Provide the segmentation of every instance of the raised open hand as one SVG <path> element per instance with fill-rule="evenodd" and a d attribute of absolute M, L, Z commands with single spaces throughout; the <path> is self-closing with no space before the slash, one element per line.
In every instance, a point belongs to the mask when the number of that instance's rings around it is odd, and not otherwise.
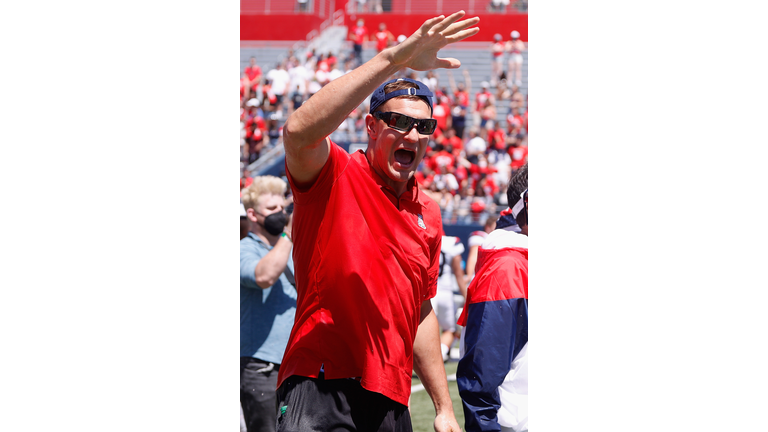
<path fill-rule="evenodd" d="M 469 28 L 479 22 L 479 17 L 458 21 L 466 14 L 463 10 L 446 17 L 442 15 L 425 21 L 420 28 L 402 43 L 393 48 L 393 63 L 415 70 L 422 71 L 439 68 L 454 69 L 460 67 L 460 61 L 454 58 L 438 58 L 437 54 L 439 50 L 451 43 L 457 42 L 472 36 L 479 32 L 479 27 Z"/>

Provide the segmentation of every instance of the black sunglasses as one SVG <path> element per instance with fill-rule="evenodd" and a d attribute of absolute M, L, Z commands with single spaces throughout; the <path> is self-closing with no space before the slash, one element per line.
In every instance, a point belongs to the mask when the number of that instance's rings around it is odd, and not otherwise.
<path fill-rule="evenodd" d="M 373 116 L 378 119 L 382 120 L 390 127 L 403 132 L 407 133 L 415 126 L 418 133 L 426 135 L 434 133 L 437 125 L 437 119 L 418 119 L 394 112 L 374 112 Z"/>

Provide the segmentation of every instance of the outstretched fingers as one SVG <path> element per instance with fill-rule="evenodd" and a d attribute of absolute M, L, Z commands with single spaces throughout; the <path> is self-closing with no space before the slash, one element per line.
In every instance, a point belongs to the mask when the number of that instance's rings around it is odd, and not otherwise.
<path fill-rule="evenodd" d="M 453 14 L 442 20 L 435 25 L 430 29 L 434 33 L 439 33 L 443 31 L 459 19 L 465 15 L 465 12 L 462 10 Z"/>
<path fill-rule="evenodd" d="M 457 59 L 453 58 L 438 58 L 437 61 L 437 67 L 439 68 L 450 69 L 456 69 L 460 67 L 461 66 L 461 62 Z"/>
<path fill-rule="evenodd" d="M 441 32 L 445 36 L 449 36 L 475 25 L 480 21 L 480 17 L 474 17 L 458 22 L 454 23 Z"/>
<path fill-rule="evenodd" d="M 420 29 L 424 32 L 426 33 L 427 32 L 434 26 L 445 18 L 444 15 L 440 15 L 440 16 L 429 19 L 425 21 L 422 25 Z"/>
<path fill-rule="evenodd" d="M 457 42 L 472 36 L 478 33 L 480 29 L 476 27 L 475 28 L 467 29 L 459 32 L 450 36 L 447 36 L 446 39 L 448 43 L 452 43 Z"/>

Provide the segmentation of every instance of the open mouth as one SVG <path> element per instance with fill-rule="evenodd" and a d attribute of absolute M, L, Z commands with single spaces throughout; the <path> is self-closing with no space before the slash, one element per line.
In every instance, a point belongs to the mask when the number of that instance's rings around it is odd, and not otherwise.
<path fill-rule="evenodd" d="M 414 151 L 406 149 L 400 149 L 395 151 L 394 156 L 396 161 L 400 164 L 404 166 L 408 166 L 412 164 L 415 159 L 416 154 Z"/>

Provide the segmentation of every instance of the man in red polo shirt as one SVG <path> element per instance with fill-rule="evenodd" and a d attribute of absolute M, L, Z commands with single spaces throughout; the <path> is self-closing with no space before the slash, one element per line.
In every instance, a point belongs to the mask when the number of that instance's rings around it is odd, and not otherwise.
<path fill-rule="evenodd" d="M 478 18 L 462 20 L 463 10 L 449 16 L 429 19 L 407 40 L 383 51 L 358 68 L 326 85 L 289 117 L 283 129 L 286 154 L 286 173 L 292 188 L 295 206 L 293 224 L 295 279 L 298 293 L 296 318 L 278 375 L 278 431 L 346 429 L 361 431 L 412 431 L 408 407 L 412 371 L 417 373 L 433 401 L 436 413 L 434 427 L 437 432 L 461 431 L 454 414 L 441 354 L 437 320 L 429 301 L 436 293 L 442 225 L 438 205 L 420 192 L 413 177 L 437 123 L 432 117 L 432 94 L 424 83 L 408 79 L 384 81 L 404 68 L 421 71 L 439 68 L 459 68 L 458 59 L 436 57 L 442 47 L 476 34 Z M 370 111 L 364 120 L 369 139 L 367 151 L 349 154 L 327 138 L 367 96 L 371 94 Z"/>

